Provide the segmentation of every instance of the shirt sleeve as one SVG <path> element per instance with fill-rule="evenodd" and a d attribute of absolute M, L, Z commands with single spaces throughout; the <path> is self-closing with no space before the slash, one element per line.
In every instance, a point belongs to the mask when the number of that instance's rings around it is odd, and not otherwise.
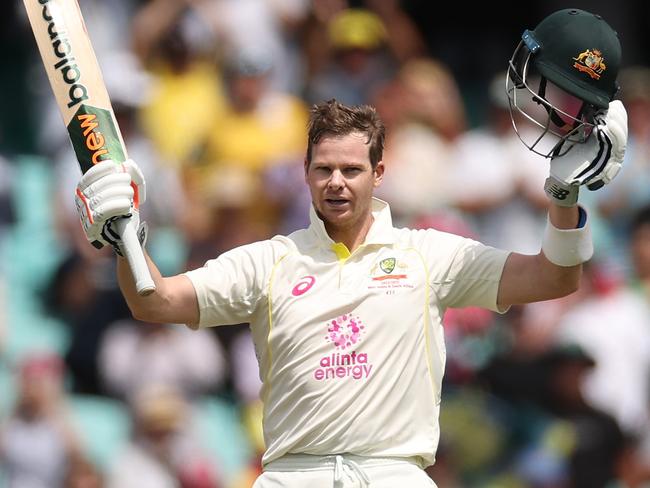
<path fill-rule="evenodd" d="M 251 317 L 255 312 L 261 299 L 265 296 L 268 277 L 274 261 L 276 250 L 272 241 L 263 241 L 236 248 L 208 261 L 203 267 L 185 273 L 195 288 L 200 312 L 199 327 L 235 324 L 249 322 Z"/>
<path fill-rule="evenodd" d="M 497 312 L 505 312 L 497 307 L 497 302 L 499 285 L 505 263 L 510 252 L 485 245 L 477 241 L 470 239 L 448 234 L 443 234 L 434 247 L 436 251 L 432 266 L 431 283 L 441 304 L 445 308 L 449 307 L 456 308 L 474 306 L 485 308 Z"/>

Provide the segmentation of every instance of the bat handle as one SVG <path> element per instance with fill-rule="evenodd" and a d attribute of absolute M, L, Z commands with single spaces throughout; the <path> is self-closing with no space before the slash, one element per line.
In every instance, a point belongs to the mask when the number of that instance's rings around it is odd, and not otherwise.
<path fill-rule="evenodd" d="M 130 219 L 122 218 L 124 219 L 118 219 L 115 223 L 117 230 L 122 240 L 122 250 L 129 264 L 135 283 L 137 293 L 142 296 L 148 295 L 155 291 L 156 287 L 152 278 L 141 246 L 135 230 L 130 224 Z"/>

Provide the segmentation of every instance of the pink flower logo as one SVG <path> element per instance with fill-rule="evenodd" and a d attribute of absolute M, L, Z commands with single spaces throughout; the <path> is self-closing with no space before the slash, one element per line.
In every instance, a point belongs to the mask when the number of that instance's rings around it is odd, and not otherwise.
<path fill-rule="evenodd" d="M 350 314 L 345 314 L 331 320 L 328 324 L 327 334 L 325 337 L 327 340 L 335 345 L 336 349 L 343 350 L 356 344 L 361 341 L 361 337 L 365 332 L 365 327 L 357 316 Z"/>

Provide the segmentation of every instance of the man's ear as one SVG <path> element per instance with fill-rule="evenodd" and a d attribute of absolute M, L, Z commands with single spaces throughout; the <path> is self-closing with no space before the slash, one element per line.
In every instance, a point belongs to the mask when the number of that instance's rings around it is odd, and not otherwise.
<path fill-rule="evenodd" d="M 383 162 L 384 161 L 379 161 L 374 169 L 374 187 L 376 187 L 380 186 L 383 180 L 383 178 L 385 170 L 385 166 Z"/>
<path fill-rule="evenodd" d="M 305 182 L 308 182 L 308 173 L 309 163 L 306 157 L 305 158 L 303 163 L 304 169 L 304 174 Z"/>

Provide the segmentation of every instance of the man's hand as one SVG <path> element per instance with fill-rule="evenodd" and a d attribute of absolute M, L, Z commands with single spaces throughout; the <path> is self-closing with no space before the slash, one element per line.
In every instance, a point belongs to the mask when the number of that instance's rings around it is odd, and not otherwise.
<path fill-rule="evenodd" d="M 120 235 L 112 228 L 112 223 L 121 218 L 131 217 L 131 224 L 136 230 L 140 241 L 143 245 L 146 238 L 146 226 L 139 223 L 139 208 L 146 198 L 145 182 L 143 174 L 135 162 L 129 159 L 120 165 L 108 160 L 97 164 L 83 175 L 76 189 L 75 202 L 82 226 L 89 242 L 98 249 L 106 245 L 111 245 L 117 254 L 122 255 Z"/>
<path fill-rule="evenodd" d="M 596 126 L 586 142 L 581 144 L 574 144 L 564 155 L 551 158 L 550 175 L 545 184 L 545 190 L 553 202 L 560 206 L 572 206 L 577 203 L 579 186 L 586 185 L 589 190 L 596 190 L 612 181 L 621 168 L 625 153 L 628 135 L 626 110 L 620 100 L 611 101 L 608 109 L 597 114 L 595 118 Z"/>

